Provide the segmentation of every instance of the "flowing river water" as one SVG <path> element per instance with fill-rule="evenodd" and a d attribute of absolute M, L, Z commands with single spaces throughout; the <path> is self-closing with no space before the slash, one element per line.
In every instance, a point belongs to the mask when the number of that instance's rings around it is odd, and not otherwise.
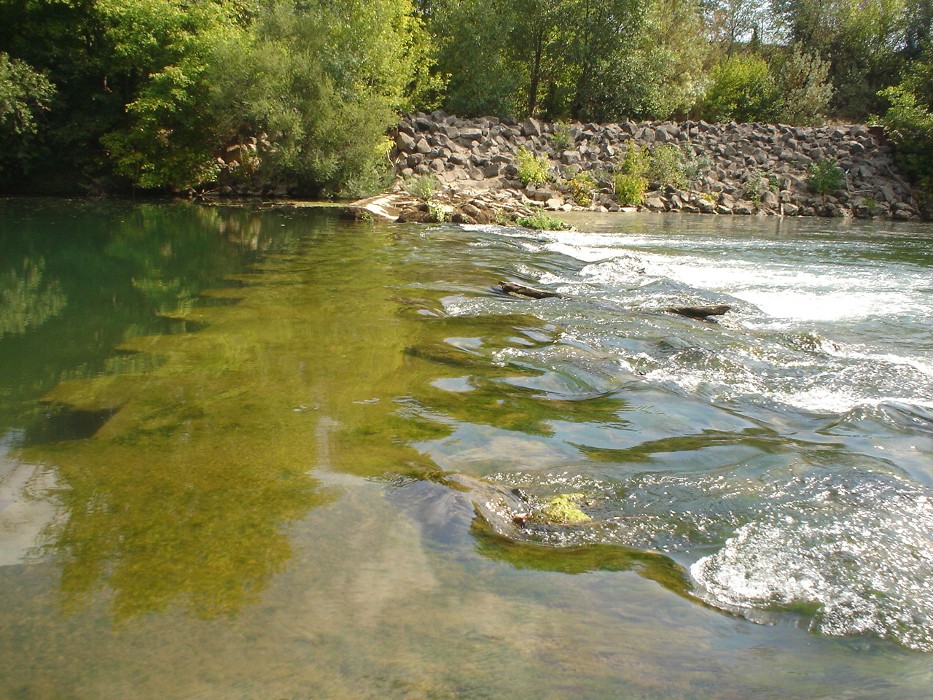
<path fill-rule="evenodd" d="M 23 200 L 0 204 L 0 698 L 929 698 L 933 682 L 933 233 L 929 225 L 662 215 L 579 217 L 574 232 L 536 232 L 515 228 L 346 223 L 326 209 L 232 209 L 174 205 Z M 681 304 L 730 304 L 718 323 L 693 320 L 666 311 Z M 561 294 L 533 301 L 505 296 L 496 287 L 502 279 Z"/>

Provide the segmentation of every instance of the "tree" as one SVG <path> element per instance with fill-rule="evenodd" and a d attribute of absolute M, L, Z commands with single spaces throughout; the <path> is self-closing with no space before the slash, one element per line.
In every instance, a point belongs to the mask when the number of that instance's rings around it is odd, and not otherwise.
<path fill-rule="evenodd" d="M 251 162 L 265 165 L 252 175 L 285 181 L 292 176 L 305 192 L 335 191 L 385 170 L 385 132 L 396 120 L 395 110 L 430 104 L 444 82 L 432 71 L 432 43 L 409 0 L 337 1 L 333 0 L 103 0 L 10 0 L 0 5 L 0 22 L 6 31 L 0 37 L 0 50 L 27 62 L 59 87 L 48 114 L 48 128 L 30 146 L 50 176 L 112 188 L 118 182 L 149 189 L 179 190 L 209 185 L 235 162 L 243 164 L 243 148 L 252 146 Z M 278 136 L 261 155 L 258 147 L 270 133 Z"/>
<path fill-rule="evenodd" d="M 699 5 L 691 0 L 652 0 L 639 44 L 639 52 L 644 58 L 639 82 L 643 87 L 641 100 L 642 108 L 631 112 L 631 117 L 665 119 L 675 116 L 685 116 L 703 95 L 706 87 L 705 65 L 710 53 L 709 44 L 703 40 L 705 28 Z"/>
<path fill-rule="evenodd" d="M 789 52 L 779 54 L 772 72 L 776 77 L 777 87 L 779 95 L 776 106 L 776 117 L 779 121 L 796 125 L 819 124 L 824 118 L 833 96 L 833 87 L 829 80 L 830 64 L 813 53 L 806 51 L 799 46 L 792 46 Z"/>
<path fill-rule="evenodd" d="M 879 90 L 891 85 L 900 71 L 901 59 L 898 52 L 904 46 L 905 14 L 908 0 L 775 0 L 776 15 L 789 38 L 804 50 L 814 53 L 830 63 L 829 77 L 835 89 L 832 108 L 837 115 L 856 120 L 864 118 L 881 107 L 877 94 Z"/>
<path fill-rule="evenodd" d="M 562 34 L 560 28 L 562 16 L 561 0 L 513 0 L 509 5 L 514 27 L 511 33 L 510 49 L 513 58 L 519 65 L 524 64 L 525 113 L 535 117 L 539 108 L 542 84 L 546 82 L 553 86 L 560 70 L 560 50 Z"/>
<path fill-rule="evenodd" d="M 760 32 L 767 19 L 767 5 L 754 0 L 710 0 L 706 6 L 706 12 L 708 31 L 711 41 L 723 47 L 730 56 L 740 42 L 746 42 L 754 35 L 756 31 Z"/>
<path fill-rule="evenodd" d="M 768 65 L 760 56 L 737 54 L 723 58 L 713 69 L 710 76 L 711 83 L 701 106 L 701 112 L 704 118 L 711 121 L 723 121 L 734 120 L 743 122 L 760 121 L 771 121 L 778 97 L 776 86 Z"/>
<path fill-rule="evenodd" d="M 37 72 L 25 62 L 10 58 L 8 54 L 0 51 L 0 177 L 7 170 L 13 168 L 18 169 L 26 165 L 29 159 L 32 136 L 36 133 L 38 116 L 47 109 L 55 91 L 54 87 L 44 74 Z"/>
<path fill-rule="evenodd" d="M 905 35 L 903 55 L 908 60 L 922 59 L 923 53 L 933 44 L 933 0 L 908 0 L 905 19 Z"/>
<path fill-rule="evenodd" d="M 888 135 L 897 146 L 896 155 L 898 162 L 904 170 L 921 189 L 924 194 L 928 209 L 933 203 L 933 47 L 928 47 L 922 59 L 913 64 L 900 84 L 882 91 L 881 96 L 889 102 L 890 106 L 881 121 Z"/>
<path fill-rule="evenodd" d="M 255 155 L 260 161 L 251 166 L 265 181 L 289 184 L 307 194 L 330 194 L 366 190 L 378 185 L 388 166 L 387 154 L 391 144 L 385 134 L 397 121 L 397 110 L 410 109 L 418 95 L 424 93 L 430 54 L 430 40 L 407 0 L 357 0 L 341 3 L 322 1 L 298 7 L 288 2 L 274 2 L 264 8 L 246 42 L 228 42 L 219 53 L 208 82 L 213 86 L 211 113 L 217 116 L 221 139 L 218 157 L 234 151 L 236 157 L 226 165 L 239 165 L 243 174 L 242 144 L 266 144 Z"/>
<path fill-rule="evenodd" d="M 663 118 L 687 112 L 703 88 L 703 66 L 708 50 L 699 6 L 692 0 L 471 0 L 464 2 L 432 2 L 430 28 L 439 35 L 441 70 L 452 74 L 445 106 L 453 112 L 468 115 L 493 114 L 543 115 L 551 119 L 568 118 L 603 121 L 627 118 Z"/>
<path fill-rule="evenodd" d="M 98 5 L 113 51 L 109 69 L 117 75 L 130 77 L 133 84 L 132 99 L 125 106 L 127 118 L 119 127 L 103 135 L 101 140 L 117 173 L 144 188 L 183 189 L 211 181 L 218 173 L 212 155 L 217 146 L 214 114 L 210 112 L 207 98 L 209 87 L 208 75 L 219 47 L 242 39 L 242 32 L 237 23 L 238 6 L 222 2 L 182 3 L 175 0 L 98 0 Z"/>
<path fill-rule="evenodd" d="M 511 9 L 510 0 L 440 0 L 432 3 L 429 28 L 438 44 L 438 66 L 440 74 L 450 75 L 443 106 L 451 112 L 465 116 L 498 115 L 502 116 L 519 113 L 518 95 L 523 81 L 522 68 L 515 61 L 512 38 L 518 35 L 514 26 L 515 16 Z"/>
<path fill-rule="evenodd" d="M 623 88 L 637 73 L 637 52 L 633 50 L 644 26 L 647 7 L 645 0 L 578 0 L 567 5 L 568 15 L 566 27 L 570 30 L 569 51 L 574 88 L 571 106 L 571 116 L 582 120 L 607 121 L 631 110 L 628 91 Z"/>

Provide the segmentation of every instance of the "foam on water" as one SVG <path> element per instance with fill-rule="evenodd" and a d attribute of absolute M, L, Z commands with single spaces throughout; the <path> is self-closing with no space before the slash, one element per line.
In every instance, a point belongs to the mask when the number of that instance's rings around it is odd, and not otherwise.
<path fill-rule="evenodd" d="M 921 269 L 895 275 L 886 273 L 869 264 L 840 266 L 799 260 L 790 263 L 743 258 L 747 254 L 740 240 L 730 245 L 717 240 L 718 247 L 731 251 L 734 255 L 728 259 L 712 259 L 708 253 L 699 256 L 688 251 L 692 243 L 683 242 L 684 249 L 659 253 L 652 249 L 671 242 L 663 238 L 570 232 L 550 232 L 546 249 L 595 265 L 595 269 L 582 272 L 608 284 L 628 282 L 631 268 L 627 266 L 612 267 L 598 264 L 618 258 L 638 259 L 643 272 L 652 278 L 664 278 L 701 290 L 723 292 L 754 305 L 771 317 L 801 321 L 825 321 L 916 313 L 931 310 L 930 304 L 918 303 L 918 292 L 929 288 L 928 273 Z M 613 280 L 613 271 L 621 274 Z"/>
<path fill-rule="evenodd" d="M 928 292 L 928 276 L 923 268 L 887 269 L 855 255 L 841 264 L 832 261 L 836 247 L 832 242 L 816 243 L 816 254 L 796 252 L 792 240 L 753 244 L 743 239 L 710 241 L 581 232 L 550 232 L 535 235 L 546 249 L 588 264 L 574 274 L 544 273 L 541 282 L 560 285 L 561 293 L 583 300 L 601 300 L 625 308 L 650 312 L 683 303 L 731 303 L 734 311 L 723 321 L 739 333 L 749 332 L 748 349 L 738 350 L 734 341 L 725 346 L 696 347 L 674 356 L 642 349 L 637 356 L 623 358 L 641 370 L 648 380 L 686 392 L 700 392 L 713 400 L 770 402 L 816 413 L 844 413 L 858 407 L 900 402 L 923 407 L 933 394 L 933 356 L 920 328 L 913 339 L 892 347 L 886 329 L 873 328 L 876 319 L 924 318 L 933 313 L 933 299 Z M 794 344 L 797 335 L 818 338 L 808 347 Z"/>
<path fill-rule="evenodd" d="M 847 364 L 833 362 L 828 358 L 806 361 L 789 354 L 783 361 L 775 357 L 769 368 L 765 363 L 745 364 L 733 356 L 705 357 L 698 350 L 691 353 L 680 353 L 660 364 L 653 358 L 643 364 L 656 364 L 644 375 L 650 381 L 688 393 L 699 393 L 716 402 L 745 402 L 777 404 L 820 414 L 843 414 L 860 407 L 875 407 L 896 402 L 919 407 L 929 407 L 933 401 L 927 397 L 933 392 L 933 383 L 930 376 L 915 370 L 912 362 Z M 687 358 L 688 354 L 699 356 L 703 359 Z"/>
<path fill-rule="evenodd" d="M 526 509 L 535 514 L 556 493 L 578 494 L 578 504 L 591 520 L 583 525 L 561 526 L 531 519 L 513 536 L 554 546 L 577 546 L 598 542 L 664 552 L 681 559 L 716 550 L 694 561 L 689 570 L 699 598 L 714 606 L 758 622 L 775 622 L 781 615 L 804 616 L 811 630 L 831 636 L 867 635 L 892 640 L 912 649 L 933 652 L 933 591 L 927 583 L 933 576 L 933 495 L 889 472 L 859 468 L 837 472 L 794 463 L 785 468 L 760 473 L 731 470 L 675 474 L 646 472 L 620 481 L 585 477 L 571 472 L 493 474 L 492 480 L 520 490 Z M 498 514 L 506 524 L 517 514 L 510 511 Z"/>
<path fill-rule="evenodd" d="M 933 429 L 933 338 L 923 323 L 933 312 L 928 269 L 872 248 L 874 241 L 721 239 L 566 232 L 522 235 L 549 255 L 547 272 L 524 267 L 521 273 L 566 295 L 558 304 L 528 303 L 534 314 L 562 329 L 549 346 L 490 350 L 490 357 L 500 363 L 542 368 L 540 384 L 556 396 L 587 380 L 595 390 L 619 391 L 637 405 L 640 381 L 659 393 L 759 420 L 766 429 L 793 437 L 779 448 L 743 446 L 752 454 L 748 461 L 703 471 L 695 463 L 670 471 L 651 472 L 653 459 L 637 465 L 613 461 L 571 466 L 567 472 L 502 473 L 492 478 L 520 490 L 532 512 L 558 493 L 580 493 L 579 507 L 593 520 L 573 527 L 551 526 L 532 519 L 514 536 L 560 547 L 598 542 L 661 551 L 688 565 L 698 593 L 708 604 L 763 622 L 804 617 L 813 630 L 824 635 L 865 635 L 892 640 L 914 650 L 933 650 L 933 492 L 913 479 L 924 472 L 922 452 Z M 728 303 L 733 309 L 717 324 L 704 324 L 664 312 L 669 305 Z M 635 437 L 606 436 L 607 444 L 628 446 Z M 909 459 L 891 448 L 908 435 Z M 819 448 L 803 447 L 804 435 L 812 436 Z M 676 458 L 659 459 L 670 469 Z M 696 453 L 684 447 L 686 461 Z"/>
<path fill-rule="evenodd" d="M 913 649 L 933 652 L 933 589 L 928 585 L 933 573 L 933 504 L 929 496 L 911 485 L 881 477 L 853 480 L 826 477 L 805 483 L 797 499 L 765 512 L 761 518 L 740 527 L 718 552 L 699 560 L 690 568 L 704 598 L 715 605 L 754 617 L 755 612 L 789 606 L 814 606 L 816 611 L 810 623 L 811 629 L 827 635 L 870 635 L 891 639 Z"/>

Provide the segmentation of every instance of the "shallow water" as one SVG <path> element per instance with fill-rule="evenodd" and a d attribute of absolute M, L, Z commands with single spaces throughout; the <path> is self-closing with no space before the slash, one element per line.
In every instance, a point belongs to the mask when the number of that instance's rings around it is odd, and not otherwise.
<path fill-rule="evenodd" d="M 534 696 L 560 698 L 928 697 L 933 672 L 933 345 L 933 235 L 929 226 L 674 216 L 580 218 L 573 233 L 500 228 L 343 223 L 327 211 L 218 209 L 189 206 L 13 201 L 0 206 L 0 697 L 411 698 Z M 717 303 L 733 308 L 715 324 L 667 313 L 669 305 Z M 505 279 L 560 292 L 561 298 L 522 301 L 495 292 Z M 567 497 L 587 520 L 562 524 L 544 515 L 553 496 Z"/>

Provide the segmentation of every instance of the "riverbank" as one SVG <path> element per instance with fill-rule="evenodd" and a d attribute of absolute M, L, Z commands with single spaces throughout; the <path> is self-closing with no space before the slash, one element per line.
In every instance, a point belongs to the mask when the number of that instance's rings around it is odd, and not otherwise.
<path fill-rule="evenodd" d="M 541 211 L 642 211 L 704 213 L 723 215 L 810 216 L 908 220 L 922 218 L 922 208 L 893 159 L 893 145 L 878 131 L 862 125 L 807 127 L 755 123 L 657 122 L 598 124 L 554 124 L 527 118 L 521 123 L 493 118 L 463 119 L 438 112 L 405 116 L 399 123 L 390 155 L 396 180 L 390 192 L 356 203 L 356 211 L 401 221 L 450 220 L 466 224 L 511 220 Z M 652 152 L 663 145 L 670 154 L 675 146 L 686 162 L 689 181 L 674 185 L 651 180 L 639 205 L 626 207 L 615 192 L 613 179 L 623 153 L 634 145 Z M 547 165 L 547 180 L 525 185 L 519 177 L 519 152 L 531 154 Z M 813 169 L 834 167 L 842 171 L 840 186 L 828 193 L 813 193 Z M 428 196 L 414 196 L 411 185 L 420 179 L 435 183 Z"/>

